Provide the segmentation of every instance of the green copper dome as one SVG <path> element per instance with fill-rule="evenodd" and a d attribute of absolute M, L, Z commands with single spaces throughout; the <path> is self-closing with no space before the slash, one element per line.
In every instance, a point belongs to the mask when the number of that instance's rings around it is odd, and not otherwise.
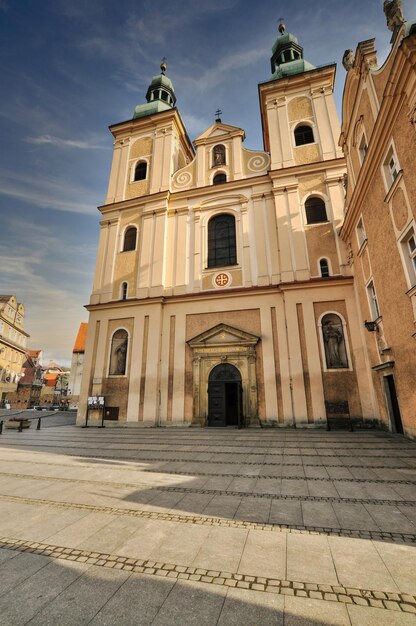
<path fill-rule="evenodd" d="M 277 39 L 272 48 L 271 66 L 272 74 L 272 80 L 301 73 L 315 69 L 315 66 L 310 63 L 303 58 L 303 48 L 299 45 L 297 37 L 291 33 L 286 34 L 284 24 L 280 24 L 279 29 L 281 34 Z"/>
<path fill-rule="evenodd" d="M 133 116 L 133 118 L 141 117 L 168 110 L 174 107 L 176 102 L 176 98 L 171 80 L 165 75 L 166 66 L 162 61 L 161 68 L 162 72 L 160 74 L 153 77 L 147 91 L 146 96 L 147 103 L 136 106 Z"/>
<path fill-rule="evenodd" d="M 275 53 L 277 49 L 277 48 L 281 48 L 291 43 L 296 43 L 294 44 L 298 45 L 298 40 L 296 36 L 291 33 L 285 33 L 279 37 L 274 44 L 272 48 L 272 52 Z"/>

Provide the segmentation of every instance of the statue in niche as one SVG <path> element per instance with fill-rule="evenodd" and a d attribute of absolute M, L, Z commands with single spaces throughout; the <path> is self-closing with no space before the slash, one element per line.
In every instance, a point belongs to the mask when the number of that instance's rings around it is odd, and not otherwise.
<path fill-rule="evenodd" d="M 114 333 L 112 340 L 111 348 L 110 371 L 110 375 L 125 375 L 126 371 L 126 365 L 128 342 L 128 336 L 126 330 L 119 330 Z"/>
<path fill-rule="evenodd" d="M 117 367 L 117 371 L 116 373 L 120 375 L 125 374 L 126 366 L 127 343 L 126 339 L 123 343 L 116 348 L 117 360 L 116 358 Z"/>
<path fill-rule="evenodd" d="M 220 145 L 216 145 L 213 149 L 213 167 L 218 166 L 224 165 L 226 164 L 225 155 L 225 146 L 218 144 Z"/>
<path fill-rule="evenodd" d="M 325 350 L 326 364 L 328 369 L 348 368 L 348 362 L 346 352 L 344 334 L 341 320 L 336 314 L 329 314 L 324 316 L 322 323 L 322 328 Z"/>

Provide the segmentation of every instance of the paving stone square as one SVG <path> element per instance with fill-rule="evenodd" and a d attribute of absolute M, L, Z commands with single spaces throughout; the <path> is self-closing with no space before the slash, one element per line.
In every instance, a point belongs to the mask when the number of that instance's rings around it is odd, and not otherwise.
<path fill-rule="evenodd" d="M 3 624 L 73 624 L 234 625 L 401 625 L 416 624 L 416 445 L 403 437 L 372 430 L 359 432 L 279 429 L 79 429 L 56 416 L 39 430 L 3 431 L 0 440 L 0 611 Z"/>

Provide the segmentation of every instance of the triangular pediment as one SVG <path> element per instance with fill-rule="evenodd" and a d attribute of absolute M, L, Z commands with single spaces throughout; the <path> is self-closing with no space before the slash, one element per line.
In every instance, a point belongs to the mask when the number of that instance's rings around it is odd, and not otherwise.
<path fill-rule="evenodd" d="M 245 136 L 245 132 L 242 128 L 216 122 L 205 131 L 199 137 L 195 139 L 194 144 L 203 143 L 212 139 L 214 140 L 220 138 L 224 139 L 240 135 L 244 140 Z"/>
<path fill-rule="evenodd" d="M 229 325 L 221 323 L 198 335 L 187 342 L 193 348 L 201 346 L 216 346 L 239 345 L 254 345 L 259 341 L 259 337 L 255 335 Z"/>

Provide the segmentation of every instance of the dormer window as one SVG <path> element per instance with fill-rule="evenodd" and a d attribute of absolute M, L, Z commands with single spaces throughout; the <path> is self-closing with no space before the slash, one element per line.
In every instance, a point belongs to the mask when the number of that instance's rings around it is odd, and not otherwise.
<path fill-rule="evenodd" d="M 299 146 L 307 144 L 314 143 L 314 137 L 312 128 L 308 125 L 300 125 L 296 127 L 294 132 L 295 142 L 296 146 Z"/>
<path fill-rule="evenodd" d="M 226 163 L 226 157 L 225 146 L 221 144 L 214 146 L 212 154 L 213 154 L 212 163 L 212 167 L 214 167 L 227 164 Z"/>
<path fill-rule="evenodd" d="M 147 176 L 147 162 L 145 161 L 140 161 L 136 166 L 135 170 L 134 181 L 136 181 L 145 180 Z"/>

